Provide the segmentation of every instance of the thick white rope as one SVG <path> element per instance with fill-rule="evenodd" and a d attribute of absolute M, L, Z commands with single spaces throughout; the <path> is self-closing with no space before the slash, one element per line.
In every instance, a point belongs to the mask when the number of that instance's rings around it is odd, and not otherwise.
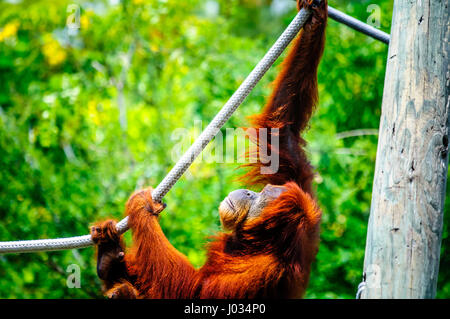
<path fill-rule="evenodd" d="M 365 23 L 362 22 L 338 10 L 328 6 L 328 16 L 334 20 L 343 24 L 360 32 L 380 41 L 388 45 L 390 41 L 390 35 Z"/>
<path fill-rule="evenodd" d="M 155 201 L 160 201 L 184 173 L 210 141 L 213 139 L 220 129 L 244 100 L 270 67 L 294 38 L 310 16 L 311 12 L 306 9 L 302 9 L 296 16 L 286 29 L 271 48 L 248 76 L 215 117 L 191 146 L 152 193 L 152 196 Z M 90 235 L 85 235 L 76 237 L 64 238 L 35 240 L 0 242 L 0 254 L 9 253 L 17 253 L 60 250 L 88 247 L 94 244 Z M 128 230 L 128 216 L 116 224 L 118 231 L 122 233 Z"/>
<path fill-rule="evenodd" d="M 362 292 L 366 289 L 366 282 L 365 281 L 361 282 L 358 286 L 358 287 L 355 299 L 361 299 Z"/>

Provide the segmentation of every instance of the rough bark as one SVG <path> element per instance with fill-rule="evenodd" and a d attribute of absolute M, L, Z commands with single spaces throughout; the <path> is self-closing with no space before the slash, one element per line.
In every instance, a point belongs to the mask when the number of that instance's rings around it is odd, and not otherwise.
<path fill-rule="evenodd" d="M 372 200 L 368 229 L 364 267 L 366 286 L 361 298 L 435 298 L 438 274 L 448 160 L 449 108 L 449 68 L 448 64 L 449 20 L 449 0 L 395 0 L 391 36 L 386 72 Z"/>

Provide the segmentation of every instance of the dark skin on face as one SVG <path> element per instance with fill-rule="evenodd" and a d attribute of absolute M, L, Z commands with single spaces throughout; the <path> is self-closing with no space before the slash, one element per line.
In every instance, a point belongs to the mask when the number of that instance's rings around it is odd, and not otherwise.
<path fill-rule="evenodd" d="M 226 198 L 220 203 L 219 211 L 221 222 L 225 230 L 233 231 L 238 224 L 255 217 L 258 217 L 266 206 L 280 196 L 286 189 L 282 186 L 267 184 L 261 192 L 255 192 L 245 189 L 240 189 L 230 192 Z"/>

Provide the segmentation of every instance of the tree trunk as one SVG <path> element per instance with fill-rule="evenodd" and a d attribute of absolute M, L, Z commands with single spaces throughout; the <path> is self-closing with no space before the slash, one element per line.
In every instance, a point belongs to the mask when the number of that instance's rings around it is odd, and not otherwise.
<path fill-rule="evenodd" d="M 448 159 L 449 107 L 449 90 L 448 45 L 450 32 L 449 19 L 449 0 L 433 0 L 423 1 L 395 0 L 382 108 L 372 200 L 368 229 L 364 267 L 365 289 L 362 293 L 362 298 L 435 298 L 438 275 Z"/>

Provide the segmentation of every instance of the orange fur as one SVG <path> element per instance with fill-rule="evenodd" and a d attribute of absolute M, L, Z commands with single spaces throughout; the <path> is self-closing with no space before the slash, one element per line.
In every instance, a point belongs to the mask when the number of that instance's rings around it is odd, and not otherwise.
<path fill-rule="evenodd" d="M 279 153 L 280 167 L 278 171 L 268 175 L 261 175 L 260 168 L 264 166 L 261 162 L 247 164 L 248 170 L 242 180 L 248 185 L 273 184 L 285 186 L 286 191 L 264 208 L 259 216 L 248 218 L 238 222 L 233 232 L 220 234 L 209 244 L 206 263 L 198 270 L 191 265 L 186 257 L 173 247 L 164 235 L 158 221 L 163 205 L 152 201 L 150 188 L 134 193 L 127 202 L 126 211 L 129 217 L 129 225 L 133 232 L 134 247 L 125 255 L 126 273 L 123 278 L 108 284 L 113 287 L 107 294 L 115 297 L 144 298 L 302 298 L 308 283 L 311 264 L 318 250 L 321 213 L 313 198 L 311 186 L 313 171 L 304 151 L 305 142 L 300 135 L 306 127 L 318 99 L 317 86 L 317 69 L 324 47 L 327 4 L 324 0 L 319 8 L 314 9 L 314 14 L 293 45 L 274 84 L 274 90 L 261 114 L 254 116 L 252 122 L 255 128 L 280 128 L 280 148 L 269 145 L 270 151 Z M 299 7 L 312 3 L 305 0 L 299 2 Z M 254 136 L 254 141 L 260 145 L 259 136 Z"/>
<path fill-rule="evenodd" d="M 318 99 L 317 69 L 324 49 L 327 14 L 327 9 L 322 9 L 313 16 L 314 23 L 307 23 L 294 43 L 282 65 L 282 69 L 273 84 L 274 88 L 261 114 L 251 117 L 254 128 L 279 128 L 279 148 L 273 147 L 270 143 L 272 135 L 268 131 L 268 151 L 278 153 L 279 163 L 279 169 L 272 174 L 260 174 L 261 167 L 268 166 L 260 161 L 243 165 L 250 169 L 241 179 L 246 185 L 263 185 L 268 184 L 281 185 L 290 180 L 294 181 L 310 194 L 312 192 L 311 185 L 313 174 L 313 170 L 308 160 L 304 148 L 307 142 L 299 135 L 307 126 Z M 259 136 L 254 136 L 253 141 L 260 146 Z M 249 156 L 260 156 L 258 150 L 255 154 Z M 326 6 L 326 0 L 321 6 Z"/>

